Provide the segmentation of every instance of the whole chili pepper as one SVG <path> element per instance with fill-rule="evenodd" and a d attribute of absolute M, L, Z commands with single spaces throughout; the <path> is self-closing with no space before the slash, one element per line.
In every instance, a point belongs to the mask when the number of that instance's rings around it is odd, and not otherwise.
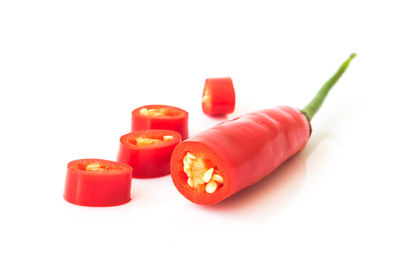
<path fill-rule="evenodd" d="M 226 121 L 200 133 L 179 144 L 173 152 L 171 160 L 171 176 L 174 184 L 180 193 L 192 202 L 204 205 L 215 204 L 231 196 L 237 192 L 255 183 L 264 178 L 289 158 L 302 150 L 306 145 L 311 133 L 310 121 L 319 109 L 329 91 L 345 71 L 355 54 L 352 54 L 341 66 L 337 72 L 325 83 L 314 98 L 304 109 L 300 110 L 286 106 L 280 106 L 246 114 L 232 120 Z"/>
<path fill-rule="evenodd" d="M 188 112 L 184 110 L 177 107 L 165 105 L 148 105 L 137 108 L 132 111 L 132 117 L 131 130 L 134 131 L 138 130 L 157 129 L 166 129 L 175 131 L 180 133 L 183 140 L 188 138 Z"/>
<path fill-rule="evenodd" d="M 210 78 L 206 79 L 204 88 L 203 92 L 202 103 L 202 108 L 205 114 L 212 116 L 220 116 L 228 114 L 233 112 L 235 107 L 235 93 L 233 85 L 232 79 L 228 77 L 226 78 Z"/>

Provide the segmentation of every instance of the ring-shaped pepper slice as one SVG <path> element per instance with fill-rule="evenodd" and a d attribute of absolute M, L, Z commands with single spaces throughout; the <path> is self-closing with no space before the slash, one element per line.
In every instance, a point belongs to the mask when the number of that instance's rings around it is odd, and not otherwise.
<path fill-rule="evenodd" d="M 228 77 L 224 78 L 210 78 L 206 79 L 204 88 L 203 92 L 202 103 L 202 107 L 205 114 L 212 116 L 223 116 L 229 114 L 233 112 L 235 107 L 235 93 L 232 80 Z"/>
<path fill-rule="evenodd" d="M 138 130 L 157 129 L 163 129 L 172 130 L 177 132 L 181 135 L 183 140 L 188 138 L 188 112 L 184 110 L 177 107 L 165 105 L 146 105 L 138 108 L 132 111 L 132 119 L 131 130 L 134 131 Z"/>
<path fill-rule="evenodd" d="M 99 159 L 80 159 L 69 162 L 67 166 L 67 170 L 64 196 L 65 200 L 76 205 L 100 207 L 109 206 L 114 206 L 124 204 L 131 200 L 131 173 L 132 169 L 130 166 L 117 162 Z"/>
<path fill-rule="evenodd" d="M 117 161 L 127 164 L 133 168 L 132 173 L 132 177 L 139 178 L 150 178 L 163 176 L 170 173 L 170 161 L 171 155 L 176 146 L 181 142 L 181 135 L 177 132 L 170 130 L 142 130 L 138 131 L 134 131 L 128 134 L 121 136 L 120 141 L 120 146 Z"/>

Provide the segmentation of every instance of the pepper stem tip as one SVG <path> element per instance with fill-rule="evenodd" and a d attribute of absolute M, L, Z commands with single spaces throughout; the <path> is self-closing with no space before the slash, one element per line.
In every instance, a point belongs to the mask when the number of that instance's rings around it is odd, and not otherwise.
<path fill-rule="evenodd" d="M 318 92 L 317 94 L 307 106 L 303 109 L 301 111 L 305 116 L 310 123 L 311 120 L 317 112 L 324 101 L 328 93 L 334 85 L 346 70 L 350 62 L 356 55 L 356 53 L 352 53 L 349 57 L 340 67 L 337 71 L 322 87 Z"/>

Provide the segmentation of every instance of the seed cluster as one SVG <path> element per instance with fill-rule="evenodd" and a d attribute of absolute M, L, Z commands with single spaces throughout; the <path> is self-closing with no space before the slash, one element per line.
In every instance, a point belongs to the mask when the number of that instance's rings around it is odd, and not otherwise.
<path fill-rule="evenodd" d="M 201 158 L 197 158 L 188 151 L 183 159 L 183 163 L 184 171 L 188 178 L 187 182 L 189 186 L 193 188 L 197 188 L 201 186 L 205 186 L 204 187 L 205 192 L 210 193 L 210 194 L 215 192 L 219 186 L 223 185 L 223 178 L 218 172 L 215 168 L 208 168 L 204 162 Z"/>

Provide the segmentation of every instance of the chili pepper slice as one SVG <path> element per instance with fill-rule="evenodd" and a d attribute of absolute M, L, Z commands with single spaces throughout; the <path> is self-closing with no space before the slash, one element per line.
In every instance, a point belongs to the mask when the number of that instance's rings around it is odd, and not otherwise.
<path fill-rule="evenodd" d="M 210 78 L 206 79 L 204 88 L 203 92 L 202 103 L 202 107 L 205 114 L 212 116 L 220 116 L 228 114 L 233 112 L 235 107 L 235 93 L 232 80 L 228 77 L 224 78 Z"/>
<path fill-rule="evenodd" d="M 165 105 L 147 105 L 138 108 L 132 111 L 132 125 L 131 127 L 132 131 L 140 130 L 155 129 L 166 129 L 175 131 L 181 134 L 183 140 L 188 138 L 188 112 L 184 110 L 177 107 Z"/>
<path fill-rule="evenodd" d="M 132 168 L 124 164 L 112 161 L 97 159 L 80 159 L 69 162 L 67 166 L 67 171 L 64 195 L 65 200 L 76 205 L 101 207 L 104 206 L 112 206 L 124 204 L 131 200 L 131 174 Z"/>
<path fill-rule="evenodd" d="M 311 133 L 310 126 L 310 121 L 321 105 L 329 91 L 344 72 L 355 54 L 352 54 L 341 66 L 335 74 L 320 90 L 311 102 L 302 110 L 286 106 L 281 106 L 247 114 L 222 123 L 202 132 L 179 144 L 176 148 L 171 159 L 171 176 L 174 184 L 180 193 L 192 202 L 204 205 L 215 204 L 231 196 L 237 192 L 259 181 L 268 175 L 289 158 L 302 150 L 306 145 Z"/>
<path fill-rule="evenodd" d="M 164 176 L 170 173 L 170 160 L 172 152 L 181 140 L 181 135 L 177 132 L 170 130 L 140 130 L 121 136 L 120 141 L 120 146 L 117 161 L 127 164 L 133 168 L 132 173 L 132 177 L 141 178 L 147 178 Z"/>

